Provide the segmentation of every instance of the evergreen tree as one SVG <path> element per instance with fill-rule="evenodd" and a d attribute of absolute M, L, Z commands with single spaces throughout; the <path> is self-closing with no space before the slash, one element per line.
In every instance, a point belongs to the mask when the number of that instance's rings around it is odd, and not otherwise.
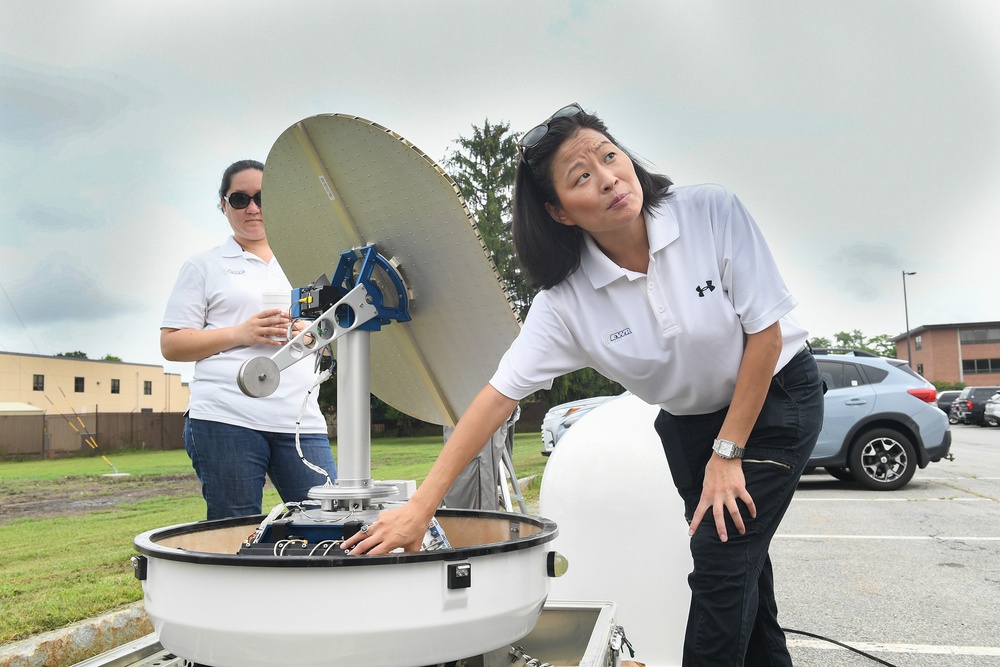
<path fill-rule="evenodd" d="M 446 159 L 446 169 L 461 191 L 485 244 L 518 313 L 523 318 L 530 304 L 531 295 L 516 259 L 511 232 L 511 210 L 512 194 L 519 154 L 517 147 L 517 135 L 511 132 L 509 123 L 491 124 L 487 117 L 481 126 L 472 126 L 473 132 L 471 137 L 460 136 L 456 142 L 458 146 Z"/>

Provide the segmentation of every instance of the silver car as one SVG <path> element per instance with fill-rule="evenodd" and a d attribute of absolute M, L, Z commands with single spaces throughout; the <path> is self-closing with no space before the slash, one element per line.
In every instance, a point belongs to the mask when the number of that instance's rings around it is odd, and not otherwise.
<path fill-rule="evenodd" d="M 984 412 L 984 422 L 990 426 L 996 426 L 1000 425 L 1000 392 L 997 392 L 986 402 Z"/>

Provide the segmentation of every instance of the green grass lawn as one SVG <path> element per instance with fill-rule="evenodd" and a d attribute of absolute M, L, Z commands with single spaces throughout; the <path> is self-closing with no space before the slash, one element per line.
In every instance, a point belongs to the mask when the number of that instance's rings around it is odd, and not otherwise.
<path fill-rule="evenodd" d="M 197 492 L 186 495 L 165 495 L 78 516 L 43 519 L 18 519 L 0 526 L 0 643 L 14 641 L 90 618 L 142 599 L 141 587 L 131 571 L 132 539 L 144 531 L 204 519 L 205 506 Z M 58 495 L 60 482 L 82 477 L 100 477 L 113 471 L 101 458 L 86 458 L 0 463 L 0 489 L 21 496 Z M 371 450 L 372 477 L 376 479 L 424 479 L 442 445 L 439 437 L 373 440 Z M 130 473 L 129 484 L 140 484 L 165 475 L 193 475 L 187 455 L 182 449 L 167 452 L 121 453 L 107 456 L 119 471 Z M 540 476 L 547 459 L 541 456 L 541 441 L 537 431 L 515 435 L 514 466 L 518 477 Z M 538 481 L 523 490 L 529 503 L 537 505 Z M 281 501 L 272 488 L 265 493 L 264 511 Z"/>

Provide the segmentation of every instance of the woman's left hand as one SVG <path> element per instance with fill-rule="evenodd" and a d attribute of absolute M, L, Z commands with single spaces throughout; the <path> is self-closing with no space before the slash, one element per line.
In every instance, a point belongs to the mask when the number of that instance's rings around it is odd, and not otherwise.
<path fill-rule="evenodd" d="M 706 468 L 705 477 L 700 502 L 694 513 L 689 530 L 689 536 L 693 536 L 707 511 L 711 508 L 719 537 L 722 542 L 726 542 L 728 538 L 725 513 L 729 513 L 739 533 L 744 534 L 746 529 L 737 501 L 742 501 L 746 506 L 751 517 L 756 517 L 756 508 L 753 500 L 746 488 L 744 475 L 742 469 L 742 458 L 725 459 L 713 454 Z"/>
<path fill-rule="evenodd" d="M 341 548 L 354 554 L 384 555 L 400 547 L 406 552 L 415 552 L 419 551 L 425 533 L 433 515 L 433 510 L 429 517 L 414 505 L 408 502 L 400 507 L 382 512 L 376 520 L 343 542 Z"/>

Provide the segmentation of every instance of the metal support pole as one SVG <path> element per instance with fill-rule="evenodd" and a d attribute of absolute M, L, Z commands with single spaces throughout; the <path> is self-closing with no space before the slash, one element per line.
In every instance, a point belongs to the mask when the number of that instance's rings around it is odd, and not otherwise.
<path fill-rule="evenodd" d="M 371 438 L 370 415 L 370 331 L 356 329 L 341 336 L 337 341 L 337 406 L 338 479 L 335 484 L 339 487 L 371 487 L 370 442 Z"/>

